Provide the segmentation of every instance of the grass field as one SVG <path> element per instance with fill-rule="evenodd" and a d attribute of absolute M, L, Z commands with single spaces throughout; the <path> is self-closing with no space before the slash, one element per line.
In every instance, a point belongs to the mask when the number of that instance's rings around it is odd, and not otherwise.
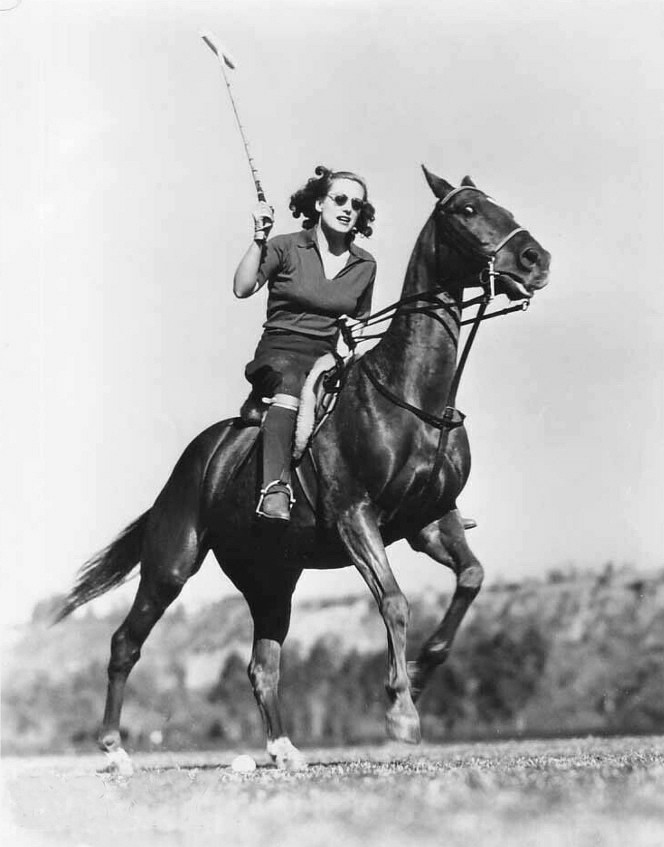
<path fill-rule="evenodd" d="M 235 753 L 160 753 L 135 755 L 136 774 L 130 779 L 94 773 L 104 763 L 101 756 L 4 759 L 5 815 L 12 816 L 10 844 L 38 847 L 61 844 L 76 847 L 172 847 L 313 847 L 338 844 L 344 847 L 391 847 L 410 843 L 419 847 L 504 847 L 521 844 L 542 847 L 662 847 L 664 843 L 664 737 L 642 738 L 553 740 L 423 746 L 417 748 L 381 747 L 307 751 L 310 767 L 304 773 L 282 773 L 267 765 L 263 754 L 255 754 L 260 766 L 252 775 L 238 775 L 228 767 Z"/>

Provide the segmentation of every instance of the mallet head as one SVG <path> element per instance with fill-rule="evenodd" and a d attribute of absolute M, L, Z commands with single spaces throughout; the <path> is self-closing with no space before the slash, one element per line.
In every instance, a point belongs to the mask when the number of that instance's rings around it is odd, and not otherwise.
<path fill-rule="evenodd" d="M 221 49 L 219 40 L 209 33 L 202 33 L 201 38 L 206 44 L 225 65 L 231 69 L 235 69 L 236 65 L 234 60 L 227 51 Z"/>

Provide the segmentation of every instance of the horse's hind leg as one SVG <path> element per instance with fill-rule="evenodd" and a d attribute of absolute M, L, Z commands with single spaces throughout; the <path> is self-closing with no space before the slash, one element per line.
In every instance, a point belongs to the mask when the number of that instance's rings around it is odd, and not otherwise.
<path fill-rule="evenodd" d="M 120 719 L 127 677 L 140 657 L 141 647 L 155 624 L 178 595 L 188 578 L 198 570 L 206 551 L 201 545 L 199 535 L 192 522 L 187 520 L 185 515 L 172 515 L 158 500 L 151 514 L 145 538 L 141 566 L 141 577 L 134 603 L 127 617 L 112 637 L 110 662 L 108 668 L 108 687 L 103 722 L 99 737 L 100 748 L 109 755 L 109 768 L 128 775 L 132 770 L 127 754 L 121 746 L 120 731 Z"/>
<path fill-rule="evenodd" d="M 243 584 L 237 583 L 249 604 L 254 623 L 254 635 L 252 655 L 248 669 L 248 674 L 262 718 L 267 738 L 267 753 L 279 768 L 294 771 L 305 769 L 307 765 L 305 758 L 289 739 L 282 720 L 278 692 L 281 649 L 289 628 L 292 595 L 301 571 L 281 571 L 278 563 L 270 562 L 270 573 L 264 572 L 258 578 L 248 579 L 245 573 Z"/>
<path fill-rule="evenodd" d="M 262 717 L 267 737 L 267 753 L 278 768 L 293 771 L 299 771 L 307 768 L 306 758 L 293 744 L 285 731 L 281 718 L 278 691 L 281 644 L 273 638 L 262 638 L 256 637 L 254 641 L 251 660 L 247 670 Z"/>
<path fill-rule="evenodd" d="M 435 560 L 455 571 L 457 582 L 455 592 L 441 623 L 423 645 L 416 660 L 407 664 L 413 700 L 418 699 L 435 669 L 447 659 L 456 633 L 467 611 L 480 589 L 483 578 L 483 568 L 468 546 L 463 526 L 463 520 L 456 509 L 440 520 L 429 525 L 408 541 L 415 550 L 426 553 Z"/>

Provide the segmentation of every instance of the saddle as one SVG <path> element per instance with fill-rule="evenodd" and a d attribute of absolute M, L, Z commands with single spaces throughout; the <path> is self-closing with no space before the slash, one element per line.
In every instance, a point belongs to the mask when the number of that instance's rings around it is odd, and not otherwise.
<path fill-rule="evenodd" d="M 314 364 L 306 379 L 300 395 L 294 438 L 293 459 L 298 462 L 302 457 L 308 445 L 324 421 L 335 406 L 350 363 L 350 359 L 344 360 L 335 353 L 328 353 L 319 358 Z M 242 405 L 238 414 L 244 426 L 260 426 L 269 405 L 268 399 L 261 397 L 252 391 Z"/>
<path fill-rule="evenodd" d="M 293 458 L 296 462 L 301 459 L 307 447 L 313 439 L 326 418 L 330 415 L 334 408 L 343 385 L 350 362 L 350 358 L 344 361 L 340 356 L 334 353 L 328 353 L 317 360 L 306 378 L 300 397 L 300 402 L 294 435 Z"/>

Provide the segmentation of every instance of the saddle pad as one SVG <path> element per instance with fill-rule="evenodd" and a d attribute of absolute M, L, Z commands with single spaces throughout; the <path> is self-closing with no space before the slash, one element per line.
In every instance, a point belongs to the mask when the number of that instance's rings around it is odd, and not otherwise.
<path fill-rule="evenodd" d="M 305 381 L 300 397 L 300 404 L 296 424 L 294 439 L 293 458 L 298 461 L 302 456 L 312 436 L 313 431 L 321 416 L 330 407 L 329 396 L 324 389 L 325 376 L 338 367 L 338 359 L 333 353 L 328 353 L 318 359 L 314 364 Z"/>

